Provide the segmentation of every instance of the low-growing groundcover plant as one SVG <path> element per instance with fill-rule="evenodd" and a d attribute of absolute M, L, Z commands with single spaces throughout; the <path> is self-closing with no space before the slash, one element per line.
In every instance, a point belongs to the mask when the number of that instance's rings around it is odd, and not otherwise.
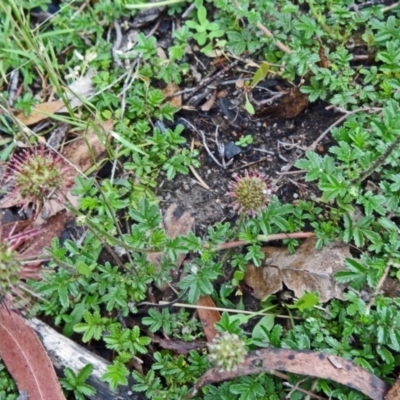
<path fill-rule="evenodd" d="M 18 396 L 16 392 L 16 385 L 12 378 L 5 369 L 4 365 L 0 363 L 0 398 L 6 400 L 15 400 Z"/>
<path fill-rule="evenodd" d="M 399 370 L 400 328 L 398 292 L 386 292 L 384 284 L 389 278 L 398 281 L 400 260 L 398 229 L 400 178 L 399 160 L 400 122 L 399 87 L 400 35 L 399 6 L 392 2 L 356 4 L 352 1 L 310 1 L 229 0 L 195 1 L 193 11 L 173 33 L 167 61 L 158 55 L 156 37 L 139 32 L 131 50 L 120 58 L 138 73 L 129 86 L 120 78 L 126 71 L 113 57 L 112 44 L 106 40 L 109 26 L 138 12 L 131 9 L 140 2 L 101 0 L 78 12 L 80 5 L 68 4 L 42 29 L 30 29 L 26 19 L 32 3 L 22 0 L 0 5 L 2 42 L 0 72 L 3 82 L 8 82 L 10 71 L 18 69 L 25 94 L 15 99 L 15 108 L 29 113 L 34 102 L 32 84 L 39 76 L 47 75 L 58 94 L 62 98 L 61 78 L 83 63 L 81 54 L 95 54 L 86 61 L 97 72 L 93 79 L 97 93 L 82 109 L 81 118 L 115 118 L 115 130 L 121 140 L 107 149 L 110 159 L 120 163 L 124 172 L 135 174 L 135 179 L 104 179 L 100 182 L 83 176 L 77 178 L 74 191 L 79 197 L 78 222 L 88 230 L 82 241 L 54 239 L 49 250 L 52 260 L 44 271 L 42 282 L 31 282 L 31 288 L 47 301 L 40 303 L 40 312 L 61 326 L 65 335 L 79 334 L 84 343 L 97 341 L 113 353 L 113 361 L 103 378 L 113 388 L 126 384 L 129 374 L 136 379 L 132 390 L 144 392 L 149 399 L 183 399 L 196 381 L 212 365 L 205 349 L 182 354 L 151 345 L 150 333 L 190 342 L 204 336 L 201 325 L 193 314 L 185 310 L 151 308 L 144 316 L 142 302 L 146 300 L 149 288 L 171 282 L 171 272 L 180 253 L 189 255 L 177 287 L 184 295 L 183 301 L 193 304 L 202 296 L 212 296 L 219 307 L 244 309 L 240 287 L 247 264 L 263 265 L 260 237 L 309 230 L 316 234 L 318 248 L 340 239 L 354 247 L 354 258 L 346 261 L 347 269 L 338 273 L 335 279 L 349 286 L 344 301 L 335 299 L 324 305 L 292 308 L 290 323 L 284 324 L 275 316 L 253 317 L 254 325 L 225 312 L 216 326 L 222 338 L 238 338 L 241 353 L 267 346 L 320 351 L 349 359 L 391 384 L 396 378 Z M 269 65 L 269 72 L 296 85 L 313 101 L 326 100 L 342 115 L 329 131 L 334 142 L 325 155 L 316 154 L 312 145 L 294 165 L 304 172 L 305 182 L 314 182 L 319 191 L 316 201 L 299 200 L 292 204 L 284 204 L 271 191 L 270 182 L 258 173 L 241 175 L 231 183 L 232 192 L 247 179 L 257 179 L 262 187 L 256 198 L 266 202 L 253 209 L 247 203 L 235 208 L 243 212 L 236 223 L 216 222 L 201 239 L 192 233 L 171 240 L 161 226 L 161 216 L 153 193 L 160 170 L 165 170 L 168 179 L 189 171 L 190 166 L 200 166 L 196 152 L 185 148 L 184 127 L 171 125 L 177 110 L 166 101 L 158 82 L 181 84 L 190 70 L 186 53 L 187 42 L 200 45 L 207 56 L 214 49 Z M 264 373 L 205 387 L 195 398 L 213 399 L 304 398 L 296 387 L 337 399 L 362 399 L 362 394 L 330 381 L 289 375 L 290 389 L 277 377 Z M 90 392 L 81 379 L 89 370 L 82 373 L 68 371 L 63 385 L 78 398 Z M 20 136 L 10 128 L 5 134 L 0 156 L 6 160 Z M 276 314 L 289 312 L 272 296 L 260 305 Z M 241 251 L 220 252 L 220 245 L 244 240 L 248 245 Z M 168 14 L 178 19 L 190 4 L 183 1 L 168 7 Z M 131 359 L 143 359 L 152 359 L 142 374 L 129 368 Z M 148 261 L 145 254 L 154 250 L 162 253 L 158 267 Z M 114 255 L 113 261 L 102 262 L 99 256 L 103 246 Z M 300 241 L 291 237 L 282 243 L 294 252 Z M 235 280 L 223 279 L 226 264 L 235 272 Z M 122 230 L 118 221 L 123 221 L 130 229 Z M 2 98 L 8 101 L 8 92 L 2 88 Z M 221 360 L 224 366 L 233 367 L 231 361 Z M 53 55 L 63 52 L 63 62 Z M 116 256 L 116 249 L 122 249 L 123 257 Z"/>

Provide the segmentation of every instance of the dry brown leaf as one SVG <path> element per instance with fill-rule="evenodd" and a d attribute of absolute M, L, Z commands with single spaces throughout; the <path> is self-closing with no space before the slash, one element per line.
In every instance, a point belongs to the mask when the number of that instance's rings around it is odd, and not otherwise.
<path fill-rule="evenodd" d="M 166 54 L 166 53 L 162 47 L 157 47 L 157 55 L 161 60 L 166 61 L 168 60 L 168 58 Z"/>
<path fill-rule="evenodd" d="M 160 14 L 165 10 L 165 6 L 162 6 L 158 7 L 152 7 L 139 11 L 137 15 L 134 18 L 132 23 L 131 24 L 132 27 L 138 28 L 143 26 L 153 21 L 158 18 L 159 18 Z M 156 1 L 152 0 L 147 2 L 149 3 Z"/>
<path fill-rule="evenodd" d="M 215 90 L 213 91 L 212 92 L 210 98 L 201 106 L 201 110 L 205 112 L 210 110 L 211 108 L 214 104 L 216 100 L 217 96 L 217 91 Z"/>
<path fill-rule="evenodd" d="M 190 389 L 192 394 L 200 390 L 204 385 L 216 383 L 242 376 L 265 372 L 269 373 L 276 370 L 325 379 L 329 379 L 357 390 L 374 400 L 383 400 L 389 386 L 379 378 L 352 362 L 343 358 L 335 356 L 336 361 L 344 368 L 338 369 L 328 360 L 328 355 L 321 352 L 306 351 L 286 349 L 270 348 L 258 350 L 249 354 L 234 372 L 223 372 L 218 368 L 213 368 L 207 371 L 197 382 L 194 388 Z"/>
<path fill-rule="evenodd" d="M 291 119 L 297 117 L 307 106 L 309 101 L 308 96 L 300 92 L 299 88 L 294 88 L 289 90 L 285 97 L 284 95 L 278 105 L 264 106 L 255 113 L 258 118 L 267 116 L 272 115 L 272 116 L 287 119 Z"/>
<path fill-rule="evenodd" d="M 207 339 L 207 342 L 211 342 L 218 333 L 215 328 L 215 323 L 221 319 L 220 312 L 216 310 L 216 306 L 214 302 L 210 296 L 203 296 L 199 298 L 197 304 L 198 307 L 197 311 L 204 330 L 205 335 Z M 211 307 L 215 309 L 208 309 L 206 308 Z M 201 306 L 208 307 L 203 309 Z"/>
<path fill-rule="evenodd" d="M 169 83 L 163 90 L 163 92 L 164 96 L 169 99 L 167 101 L 173 106 L 178 108 L 181 109 L 182 105 L 182 96 L 180 95 L 175 95 L 175 93 L 179 92 L 180 89 L 178 85 L 174 83 Z"/>
<path fill-rule="evenodd" d="M 159 344 L 163 349 L 168 349 L 173 351 L 179 354 L 187 354 L 193 350 L 205 349 L 207 347 L 205 341 L 195 340 L 189 341 L 191 342 L 186 342 L 182 340 L 175 339 L 169 338 L 171 339 L 167 339 L 155 335 L 148 331 L 147 335 L 151 338 L 151 342 Z"/>
<path fill-rule="evenodd" d="M 106 148 L 104 143 L 102 143 L 99 137 L 93 129 L 89 129 L 85 136 L 83 136 L 72 142 L 64 148 L 62 155 L 66 158 L 81 171 L 85 172 L 94 165 L 105 152 Z M 103 123 L 102 128 L 105 132 L 110 132 L 113 128 L 113 120 L 109 120 Z"/>
<path fill-rule="evenodd" d="M 29 400 L 65 400 L 62 390 L 50 360 L 41 343 L 31 327 L 29 327 L 21 316 L 0 306 L 0 355 L 4 362 L 8 370 L 16 382 L 20 392 L 24 391 L 28 393 Z"/>
<path fill-rule="evenodd" d="M 321 302 L 326 302 L 333 298 L 343 299 L 343 290 L 344 286 L 337 283 L 334 279 L 334 274 L 339 271 L 345 269 L 344 264 L 345 258 L 351 258 L 348 246 L 343 243 L 338 242 L 332 243 L 329 247 L 325 247 L 319 250 L 315 249 L 315 239 L 309 238 L 297 249 L 295 254 L 289 254 L 285 248 L 267 246 L 262 249 L 265 255 L 265 261 L 264 265 L 258 268 L 251 264 L 248 265 L 245 276 L 245 283 L 253 289 L 255 298 L 261 299 L 282 289 L 282 280 L 290 290 L 294 291 L 296 297 L 299 298 L 303 295 L 305 291 L 312 292 L 319 291 Z"/>
<path fill-rule="evenodd" d="M 19 206 L 23 203 L 23 199 L 20 193 L 19 192 L 14 195 L 15 196 L 9 197 L 7 196 L 0 200 L 0 209 L 6 209 L 12 207 Z"/>
<path fill-rule="evenodd" d="M 62 234 L 66 228 L 67 224 L 72 221 L 77 217 L 69 211 L 64 209 L 51 217 L 44 221 L 38 218 L 35 222 L 35 226 L 39 226 L 39 222 L 43 222 L 40 225 L 41 234 L 31 240 L 26 251 L 28 255 L 29 254 L 34 255 L 38 255 L 43 254 L 44 250 L 51 245 L 51 242 L 53 238 L 61 237 Z"/>
<path fill-rule="evenodd" d="M 15 115 L 19 122 L 27 126 L 35 124 L 45 119 L 49 118 L 49 114 L 53 114 L 60 110 L 64 105 L 63 100 L 56 100 L 58 101 L 47 102 L 34 106 L 30 115 L 26 116 L 23 111 L 20 112 Z"/>
<path fill-rule="evenodd" d="M 386 400 L 400 400 L 400 377 L 399 375 L 397 379 L 395 382 L 388 392 L 384 398 Z"/>
<path fill-rule="evenodd" d="M 37 217 L 34 223 L 34 226 L 46 225 L 51 217 L 59 215 L 61 212 L 65 211 L 66 207 L 64 202 L 57 199 L 51 199 L 47 202 L 46 202 L 41 213 Z M 63 198 L 67 203 L 77 209 L 79 205 L 79 196 L 71 194 L 71 189 L 64 194 L 65 198 Z"/>
<path fill-rule="evenodd" d="M 324 68 L 330 68 L 331 64 L 332 64 L 326 54 L 326 48 L 320 38 L 317 38 L 317 40 L 319 44 L 319 53 L 320 61 L 318 62 L 318 66 Z"/>
<path fill-rule="evenodd" d="M 21 220 L 19 221 L 15 221 L 15 213 L 7 213 L 3 211 L 0 214 L 0 236 L 4 238 L 9 236 L 12 233 L 17 234 L 31 227 L 33 223 L 33 218 Z"/>
<path fill-rule="evenodd" d="M 28 117 L 21 111 L 14 116 L 24 125 L 29 126 L 51 117 L 51 114 L 67 112 L 68 108 L 64 104 L 63 100 L 57 100 L 55 101 L 47 102 L 34 106 L 31 113 Z M 79 78 L 68 86 L 68 90 L 66 90 L 66 96 L 69 101 L 69 107 L 73 109 L 83 104 L 80 98 L 89 98 L 95 94 L 95 88 L 92 82 L 92 78 L 96 72 L 95 70 L 89 70 L 85 76 Z"/>
<path fill-rule="evenodd" d="M 59 199 L 49 199 L 45 201 L 43 208 L 41 212 L 37 217 L 34 222 L 34 226 L 42 225 L 52 216 L 56 214 L 65 209 L 64 198 Z M 0 200 L 0 209 L 7 209 L 11 207 L 17 207 L 21 205 L 23 201 L 20 192 L 16 192 L 14 196 L 10 197 L 6 197 Z M 64 195 L 65 197 L 72 206 L 77 207 L 79 201 L 79 197 L 72 194 L 70 189 Z"/>

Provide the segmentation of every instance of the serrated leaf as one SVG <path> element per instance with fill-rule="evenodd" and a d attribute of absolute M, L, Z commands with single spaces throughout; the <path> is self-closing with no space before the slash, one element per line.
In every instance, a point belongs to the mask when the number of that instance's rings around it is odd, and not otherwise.
<path fill-rule="evenodd" d="M 93 371 L 93 366 L 92 364 L 88 364 L 80 370 L 79 375 L 79 380 L 82 382 L 86 381 L 89 377 Z"/>
<path fill-rule="evenodd" d="M 335 274 L 335 276 L 336 280 L 340 283 L 346 283 L 350 282 L 359 277 L 359 274 L 349 271 L 340 271 Z"/>
<path fill-rule="evenodd" d="M 367 270 L 364 266 L 354 259 L 348 258 L 345 259 L 345 264 L 351 271 L 355 271 L 360 274 L 365 274 Z"/>
<path fill-rule="evenodd" d="M 128 381 L 127 377 L 129 374 L 129 370 L 122 364 L 117 362 L 107 367 L 106 373 L 100 379 L 109 383 L 111 390 L 115 390 L 119 385 L 127 385 Z"/>
<path fill-rule="evenodd" d="M 386 347 L 382 346 L 377 346 L 376 349 L 377 352 L 385 363 L 388 364 L 393 364 L 395 360 L 394 359 L 393 355 L 391 353 Z"/>
<path fill-rule="evenodd" d="M 379 217 L 378 223 L 383 227 L 391 231 L 393 231 L 397 232 L 397 225 L 392 221 L 386 218 L 382 218 L 384 217 L 380 218 Z"/>

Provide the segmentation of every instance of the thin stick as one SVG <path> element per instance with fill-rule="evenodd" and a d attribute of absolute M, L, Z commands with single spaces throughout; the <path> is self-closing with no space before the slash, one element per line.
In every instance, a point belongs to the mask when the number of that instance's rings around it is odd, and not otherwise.
<path fill-rule="evenodd" d="M 262 24 L 259 21 L 256 25 L 258 29 L 260 29 L 267 37 L 274 38 L 274 36 L 271 31 Z M 277 47 L 284 52 L 288 54 L 289 54 L 292 52 L 290 48 L 283 44 L 281 41 L 277 40 L 276 43 Z M 241 8 L 237 1 L 238 0 L 232 0 L 232 3 L 240 10 Z"/>
<path fill-rule="evenodd" d="M 382 286 L 388 275 L 390 270 L 391 265 L 388 262 L 388 264 L 383 275 L 380 279 L 375 289 L 373 295 L 372 293 L 371 299 L 366 308 L 367 310 L 371 310 L 370 309 L 373 304 L 376 297 L 380 291 Z"/>
<path fill-rule="evenodd" d="M 315 149 L 321 140 L 335 127 L 345 120 L 350 116 L 359 112 L 368 111 L 381 111 L 382 109 L 383 108 L 379 108 L 363 107 L 365 108 L 361 108 L 351 111 L 345 111 L 345 114 L 337 120 L 324 131 L 308 148 L 308 150 L 315 150 Z"/>
<path fill-rule="evenodd" d="M 180 3 L 186 1 L 184 0 L 163 0 L 165 1 L 161 1 L 152 3 L 147 3 L 135 4 L 125 5 L 125 8 L 130 9 L 145 9 L 156 8 L 168 5 Z"/>
<path fill-rule="evenodd" d="M 385 161 L 395 149 L 396 149 L 400 142 L 400 136 L 397 136 L 396 138 L 382 155 L 377 158 L 370 166 L 359 178 L 355 179 L 354 179 L 350 182 L 353 183 L 359 184 L 363 181 L 375 171 L 378 167 L 383 165 Z"/>
<path fill-rule="evenodd" d="M 115 19 L 114 22 L 114 26 L 116 34 L 114 45 L 112 47 L 112 54 L 115 62 L 117 66 L 122 66 L 122 62 L 120 57 L 119 56 L 118 52 L 122 43 L 122 34 L 120 25 L 117 19 Z"/>
<path fill-rule="evenodd" d="M 264 157 L 258 160 L 253 162 L 247 163 L 246 164 L 235 168 L 230 171 L 232 172 L 243 169 L 262 162 L 268 160 L 268 157 Z M 256 148 L 255 150 L 257 150 Z"/>
<path fill-rule="evenodd" d="M 184 303 L 175 303 L 171 306 L 183 308 L 199 309 L 210 310 L 214 310 L 224 312 L 243 314 L 249 314 L 247 315 L 255 314 L 255 312 L 251 311 L 239 310 L 233 309 L 229 309 L 217 307 L 206 306 L 202 306 Z M 274 313 L 257 313 L 257 316 L 261 315 L 264 316 L 275 316 L 288 319 L 290 317 L 289 316 L 273 314 Z M 158 304 L 160 305 L 169 304 L 168 302 L 164 301 L 160 301 Z M 293 317 L 296 319 L 302 319 L 299 317 Z"/>
<path fill-rule="evenodd" d="M 235 67 L 239 62 L 240 61 L 236 59 L 228 65 L 217 72 L 213 75 L 209 77 L 204 79 L 199 85 L 195 87 L 193 92 L 189 92 L 190 96 L 186 96 L 184 100 L 188 102 L 189 105 L 193 105 L 194 101 L 194 93 L 198 92 L 205 87 L 209 85 L 213 82 L 220 78 L 222 80 L 224 75 L 229 71 Z"/>
<path fill-rule="evenodd" d="M 266 36 L 267 36 L 271 38 L 275 38 L 274 37 L 271 31 L 268 30 L 264 25 L 259 22 L 258 21 L 257 26 Z M 283 44 L 281 41 L 277 40 L 276 43 L 277 47 L 284 52 L 288 54 L 289 54 L 292 52 L 290 48 Z M 236 2 L 234 0 L 232 1 Z"/>
<path fill-rule="evenodd" d="M 328 127 L 306 150 L 309 150 L 314 151 L 319 143 L 331 130 L 332 129 L 338 125 L 350 116 L 359 112 L 368 111 L 381 111 L 382 109 L 383 108 L 367 107 L 363 107 L 365 108 L 360 108 L 352 111 L 348 111 L 340 110 L 345 113 L 345 114 Z M 295 160 L 286 166 L 286 169 L 289 170 L 294 165 L 297 160 Z M 276 185 L 281 179 L 285 175 L 281 173 L 275 183 Z M 288 174 L 289 171 L 284 172 Z"/>

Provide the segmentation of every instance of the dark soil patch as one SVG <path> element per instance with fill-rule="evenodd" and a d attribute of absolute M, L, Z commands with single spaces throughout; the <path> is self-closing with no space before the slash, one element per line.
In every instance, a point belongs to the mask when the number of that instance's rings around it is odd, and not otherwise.
<path fill-rule="evenodd" d="M 208 114 L 197 112 L 181 112 L 182 116 L 197 128 L 204 131 L 209 148 L 217 159 L 221 161 L 215 140 L 215 133 L 218 125 L 218 139 L 220 143 L 236 142 L 241 135 L 251 134 L 253 141 L 252 145 L 242 149 L 241 153 L 233 158 L 233 162 L 226 168 L 219 166 L 215 163 L 202 144 L 201 139 L 190 128 L 186 129 L 189 144 L 193 138 L 199 145 L 201 166 L 197 171 L 210 190 L 203 188 L 192 174 L 178 176 L 172 181 L 167 181 L 164 174 L 160 175 L 161 182 L 156 192 L 161 201 L 161 205 L 164 210 L 172 203 L 177 203 L 191 212 L 195 218 L 197 233 L 202 234 L 206 231 L 207 227 L 218 221 L 224 221 L 233 219 L 235 214 L 230 206 L 230 199 L 228 195 L 228 185 L 234 173 L 243 174 L 246 169 L 259 171 L 270 177 L 272 181 L 276 183 L 276 193 L 282 202 L 289 203 L 300 198 L 309 199 L 311 194 L 311 187 L 304 185 L 304 174 L 297 174 L 279 175 L 292 163 L 303 156 L 305 148 L 311 144 L 314 140 L 338 118 L 336 113 L 325 109 L 326 104 L 320 103 L 312 104 L 300 115 L 292 119 L 285 119 L 271 116 L 266 118 L 249 117 L 245 111 L 239 111 L 240 119 L 246 121 L 246 127 L 233 126 L 223 113 L 217 102 Z M 319 152 L 324 153 L 331 142 L 328 136 L 319 146 Z M 225 162 L 230 161 L 225 156 Z"/>

